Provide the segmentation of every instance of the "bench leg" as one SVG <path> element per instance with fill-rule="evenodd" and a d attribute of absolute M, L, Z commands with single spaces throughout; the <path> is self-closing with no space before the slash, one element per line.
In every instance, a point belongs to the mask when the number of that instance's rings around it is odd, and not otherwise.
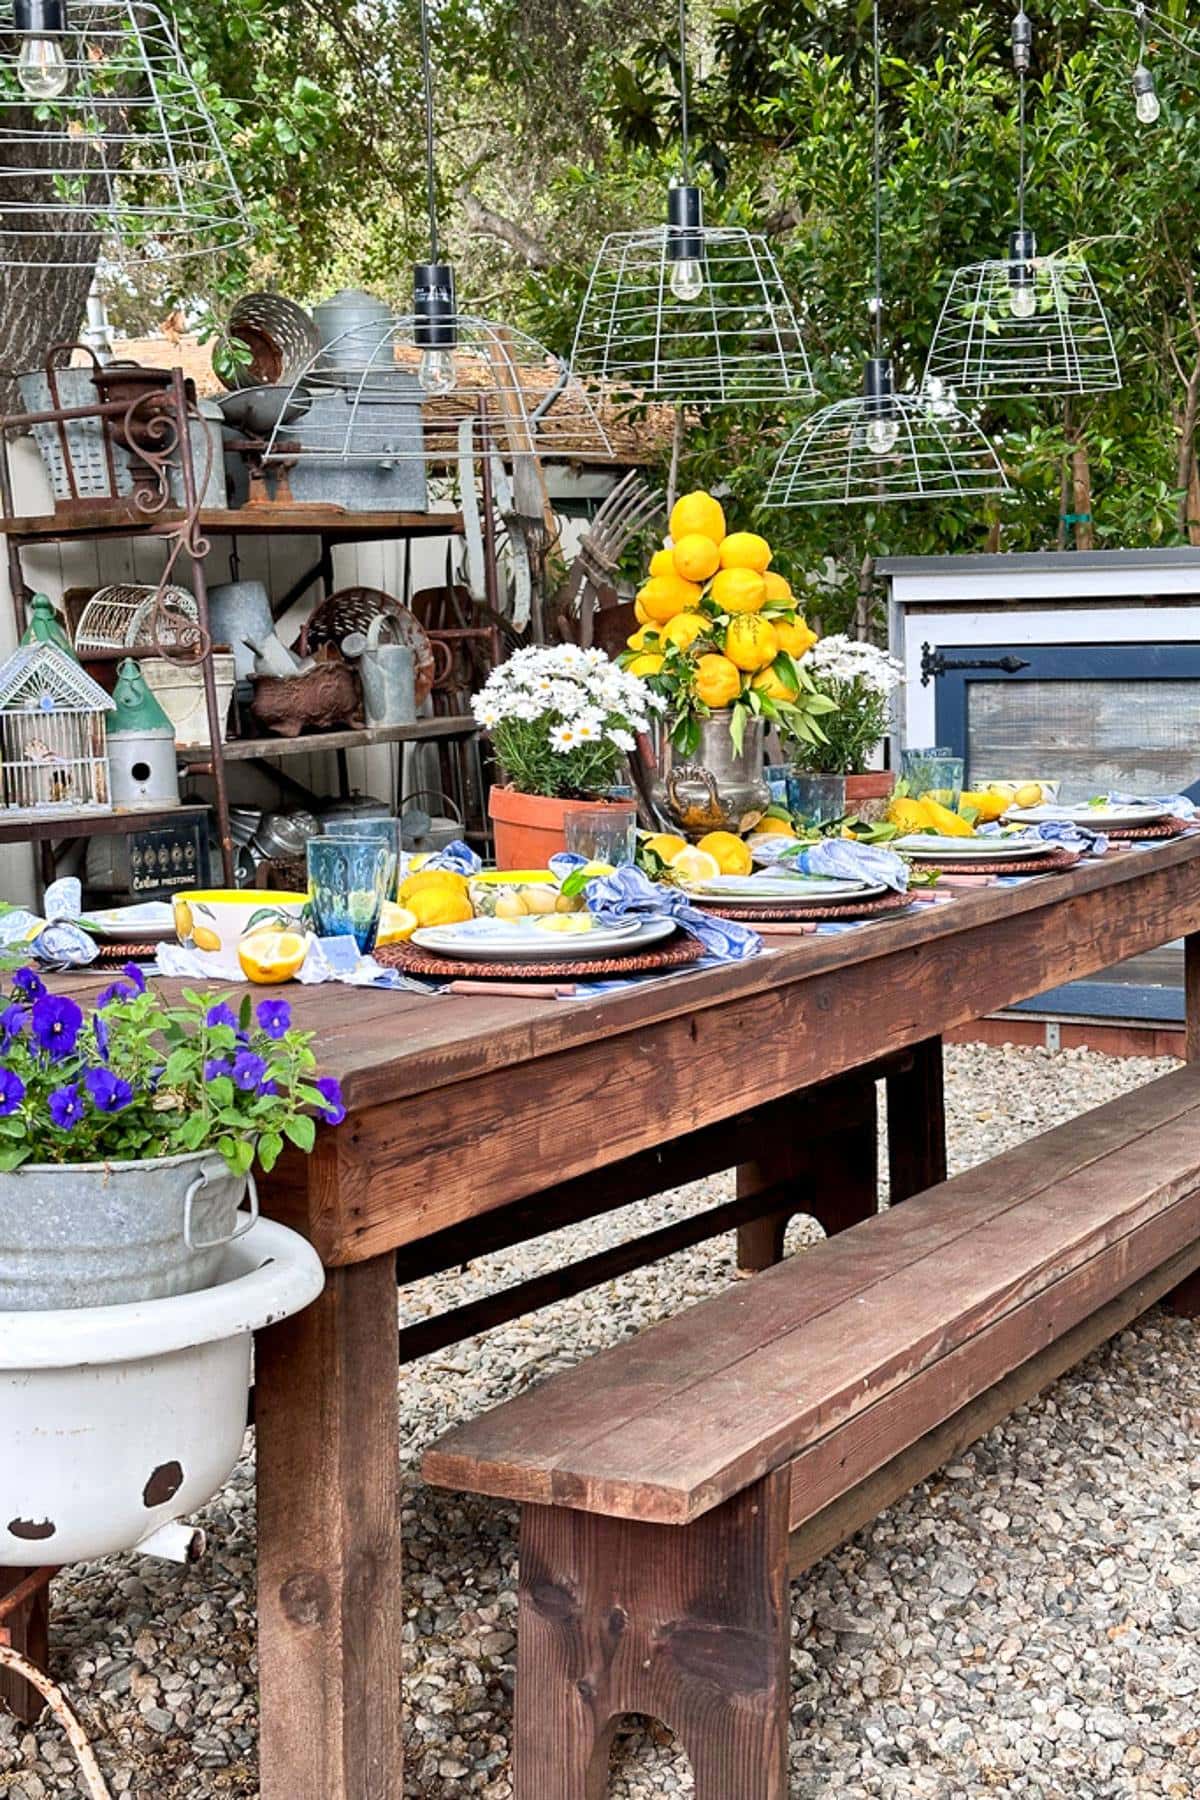
<path fill-rule="evenodd" d="M 786 1229 L 792 1217 L 803 1213 L 816 1217 L 829 1237 L 875 1214 L 878 1203 L 877 1109 L 875 1081 L 850 1078 L 837 1084 L 836 1099 L 828 1095 L 779 1103 L 774 1116 L 780 1124 L 753 1161 L 738 1167 L 738 1197 L 776 1187 L 784 1203 L 776 1210 L 738 1229 L 738 1269 L 744 1273 L 756 1273 L 783 1260 Z M 831 1127 L 823 1120 L 832 1111 L 837 1123 Z"/>
<path fill-rule="evenodd" d="M 698 1800 L 787 1800 L 790 1617 L 788 1605 L 788 1473 L 773 1473 L 687 1527 L 645 1524 L 553 1507 L 522 1508 L 519 1583 L 519 1644 L 514 1733 L 514 1800 L 604 1800 L 611 1740 L 618 1720 L 631 1713 L 652 1716 L 673 1730 L 692 1762 Z"/>
<path fill-rule="evenodd" d="M 3 1622 L 9 1629 L 11 1646 L 43 1671 L 49 1667 L 49 1586 L 47 1582 Z M 33 1723 L 41 1716 L 45 1703 L 40 1693 L 20 1675 L 6 1669 L 0 1671 L 0 1706 L 5 1706 L 22 1723 Z M 29 1579 L 31 1571 L 27 1568 L 0 1567 L 0 1599 Z"/>
<path fill-rule="evenodd" d="M 942 1039 L 936 1036 L 913 1047 L 911 1067 L 888 1078 L 888 1139 L 891 1204 L 896 1204 L 947 1179 L 947 1166 Z"/>
<path fill-rule="evenodd" d="M 1186 1020 L 1185 1059 L 1190 1062 L 1200 1061 L 1200 933 L 1191 933 L 1185 939 L 1185 992 Z M 1164 1297 L 1163 1304 L 1166 1310 L 1182 1318 L 1191 1319 L 1200 1317 L 1200 1272 L 1199 1270 Z"/>

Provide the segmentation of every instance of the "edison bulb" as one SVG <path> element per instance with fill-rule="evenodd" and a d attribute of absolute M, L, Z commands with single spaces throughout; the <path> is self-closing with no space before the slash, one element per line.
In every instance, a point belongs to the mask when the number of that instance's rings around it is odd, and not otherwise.
<path fill-rule="evenodd" d="M 424 393 L 435 396 L 449 394 L 456 387 L 456 374 L 453 352 L 444 348 L 427 348 L 422 352 L 418 372 L 418 383 Z"/>
<path fill-rule="evenodd" d="M 698 260 L 684 259 L 673 264 L 669 282 L 671 291 L 678 300 L 688 302 L 696 300 L 703 293 L 704 279 L 702 264 Z"/>
<path fill-rule="evenodd" d="M 1037 298 L 1035 286 L 1021 282 L 1011 288 L 1010 305 L 1012 316 L 1020 320 L 1028 320 L 1035 316 L 1037 309 Z"/>
<path fill-rule="evenodd" d="M 881 456 L 887 455 L 895 446 L 899 433 L 899 427 L 895 419 L 884 416 L 871 419 L 866 427 L 866 440 L 868 448 L 874 455 Z"/>
<path fill-rule="evenodd" d="M 1148 125 L 1155 123 L 1160 118 L 1161 106 L 1157 93 L 1151 88 L 1138 94 L 1136 101 L 1136 115 L 1140 123 Z"/>
<path fill-rule="evenodd" d="M 69 68 L 61 46 L 52 38 L 25 36 L 22 41 L 17 64 L 17 79 L 24 93 L 33 100 L 46 100 L 55 98 L 65 92 L 69 79 Z"/>

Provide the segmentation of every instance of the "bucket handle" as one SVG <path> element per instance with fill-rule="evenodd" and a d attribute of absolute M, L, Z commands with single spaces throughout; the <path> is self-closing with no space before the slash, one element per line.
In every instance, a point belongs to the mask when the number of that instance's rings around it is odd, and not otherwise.
<path fill-rule="evenodd" d="M 197 1251 L 219 1248 L 238 1240 L 258 1221 L 260 1209 L 256 1183 L 252 1172 L 247 1173 L 246 1179 L 250 1202 L 249 1214 L 237 1213 L 238 1222 L 231 1233 L 208 1240 L 196 1240 L 192 1234 L 192 1210 L 194 1199 L 208 1184 L 207 1172 L 201 1171 L 190 1184 L 185 1197 L 184 1234 L 187 1249 Z"/>

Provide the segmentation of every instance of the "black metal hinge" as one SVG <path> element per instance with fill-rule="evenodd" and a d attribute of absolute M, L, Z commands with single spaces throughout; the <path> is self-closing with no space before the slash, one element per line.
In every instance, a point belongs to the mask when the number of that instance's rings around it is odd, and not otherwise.
<path fill-rule="evenodd" d="M 1010 654 L 999 658 L 983 658 L 975 659 L 949 658 L 940 651 L 934 652 L 930 643 L 924 643 L 922 650 L 921 673 L 921 686 L 928 686 L 931 679 L 951 671 L 996 669 L 1009 674 L 1014 674 L 1030 666 L 1029 661 Z"/>

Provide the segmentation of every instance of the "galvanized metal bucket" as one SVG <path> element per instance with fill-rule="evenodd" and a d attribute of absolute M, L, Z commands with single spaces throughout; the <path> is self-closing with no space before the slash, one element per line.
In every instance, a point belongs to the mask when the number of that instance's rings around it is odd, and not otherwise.
<path fill-rule="evenodd" d="M 202 1290 L 216 1280 L 224 1248 L 251 1226 L 259 1211 L 253 1177 L 232 1176 L 221 1156 L 203 1151 L 148 1161 L 51 1165 L 28 1164 L 0 1176 L 0 1312 L 109 1306 L 173 1296 Z M 252 1206 L 247 1214 L 237 1212 L 248 1187 Z"/>

